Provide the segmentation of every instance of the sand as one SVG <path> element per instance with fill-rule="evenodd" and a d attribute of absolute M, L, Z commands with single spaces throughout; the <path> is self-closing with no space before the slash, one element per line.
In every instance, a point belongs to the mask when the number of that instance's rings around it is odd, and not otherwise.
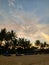
<path fill-rule="evenodd" d="M 17 56 L 14 55 L 10 56 L 6 57 L 8 56 L 4 56 L 0 55 L 0 65 L 49 65 L 49 55 L 48 54 L 46 55 L 29 55 Z"/>

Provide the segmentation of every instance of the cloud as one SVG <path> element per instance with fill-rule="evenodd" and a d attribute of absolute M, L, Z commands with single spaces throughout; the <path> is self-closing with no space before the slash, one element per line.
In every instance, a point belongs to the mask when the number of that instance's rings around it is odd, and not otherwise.
<path fill-rule="evenodd" d="M 20 27 L 18 27 L 18 36 L 21 37 L 19 36 L 29 38 L 33 38 L 33 36 L 38 30 L 38 29 L 37 25 L 41 18 L 39 16 L 38 18 L 36 14 L 35 16 L 35 11 L 36 13 L 35 9 L 33 12 L 26 12 L 22 10 L 21 12 L 18 8 L 18 11 L 16 10 L 11 13 L 12 18 L 15 22 L 16 24 L 17 22 Z"/>
<path fill-rule="evenodd" d="M 47 33 L 48 35 L 49 31 L 48 33 L 49 25 L 48 24 L 44 24 L 43 26 L 43 24 L 39 24 L 39 21 L 42 19 L 39 17 L 35 16 L 30 13 L 29 14 L 23 11 L 19 12 L 15 11 L 17 12 L 14 11 L 10 16 L 6 15 L 8 14 L 4 12 L 6 11 L 1 11 L 0 14 L 3 18 L 2 25 L 1 23 L 0 28 L 2 28 L 6 27 L 8 29 L 6 30 L 11 30 L 11 29 L 15 30 L 18 37 L 21 37 L 19 36 L 24 37 L 31 40 L 32 41 L 37 40 L 35 39 L 45 40 L 48 42 L 48 39 L 49 38 L 44 38 L 46 37 L 42 34 L 41 33 L 42 30 L 42 33 L 46 34 Z M 25 13 L 25 14 L 24 15 L 24 13 Z M 32 16 L 33 16 L 33 17 L 32 18 Z M 46 40 L 46 39 L 47 39 L 47 40 Z"/>
<path fill-rule="evenodd" d="M 15 0 L 8 0 L 8 3 L 9 7 L 15 7 Z"/>
<path fill-rule="evenodd" d="M 44 40 L 46 40 L 48 43 L 49 34 L 49 30 L 48 32 L 49 28 L 49 24 L 40 24 L 41 18 L 42 20 L 44 16 L 40 17 L 42 16 L 39 16 L 36 14 L 38 9 L 36 8 L 32 11 L 31 12 L 25 11 L 22 5 L 20 7 L 18 4 L 16 9 L 15 7 L 15 0 L 8 0 L 9 4 L 8 4 L 10 9 L 11 8 L 13 9 L 9 11 L 9 12 L 9 16 L 8 13 L 4 12 L 6 11 L 0 11 L 0 15 L 2 16 L 2 21 L 0 19 L 0 23 L 1 22 L 3 23 L 0 25 L 0 29 L 5 27 L 8 29 L 6 30 L 11 30 L 11 29 L 15 30 L 18 37 L 21 37 L 19 36 L 24 37 L 31 40 L 32 41 L 37 40 L 35 39 L 39 39 L 43 41 Z M 46 16 L 46 15 L 45 14 L 45 16 Z"/>
<path fill-rule="evenodd" d="M 46 39 L 44 40 L 48 41 L 49 44 L 49 35 L 46 34 L 42 32 L 41 35 Z"/>

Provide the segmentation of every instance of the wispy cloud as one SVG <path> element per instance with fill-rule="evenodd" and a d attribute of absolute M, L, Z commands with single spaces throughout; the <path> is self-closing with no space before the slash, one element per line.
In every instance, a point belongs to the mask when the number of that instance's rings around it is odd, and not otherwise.
<path fill-rule="evenodd" d="M 17 5 L 19 4 L 15 4 L 15 1 L 17 0 L 8 0 L 9 12 L 8 13 L 4 10 L 0 10 L 0 16 L 2 16 L 2 20 L 0 20 L 0 25 L 1 23 L 0 28 L 0 29 L 5 27 L 8 29 L 6 30 L 11 30 L 11 29 L 15 30 L 17 35 L 18 35 L 19 38 L 20 36 L 23 37 L 30 39 L 32 41 L 38 39 L 43 40 L 41 41 L 46 40 L 48 43 L 49 41 L 48 42 L 49 35 L 49 24 L 45 24 L 45 21 L 42 20 L 45 19 L 47 17 L 49 17 L 49 13 L 48 15 L 49 11 L 49 9 L 46 9 L 43 14 L 39 9 L 38 7 L 33 9 L 34 10 L 28 11 L 26 11 L 22 4 Z M 38 12 L 40 11 L 41 13 Z M 44 21 L 44 25 L 43 23 Z M 46 21 L 47 23 L 47 20 Z M 42 22 L 42 23 L 41 24 L 41 22 Z"/>
<path fill-rule="evenodd" d="M 41 35 L 46 39 L 44 40 L 48 41 L 49 44 L 49 35 L 45 34 L 46 33 L 41 33 Z"/>
<path fill-rule="evenodd" d="M 9 7 L 15 7 L 15 3 L 14 5 L 15 1 L 16 0 L 8 0 L 8 3 Z"/>
<path fill-rule="evenodd" d="M 43 35 L 46 35 L 46 33 L 48 34 L 49 24 L 40 24 L 39 21 L 42 19 L 40 17 L 37 17 L 37 15 L 35 15 L 35 12 L 34 15 L 31 14 L 35 11 L 33 11 L 32 13 L 30 13 L 29 14 L 23 11 L 20 12 L 17 12 L 17 11 L 13 11 L 12 14 L 10 15 L 10 17 L 8 16 L 7 13 L 5 13 L 4 11 L 3 12 L 1 10 L 0 15 L 3 17 L 3 21 L 4 23 L 2 23 L 2 25 L 0 25 L 0 28 L 3 28 L 6 27 L 7 28 L 7 30 L 11 30 L 12 29 L 16 31 L 16 33 L 18 35 L 18 37 L 24 37 L 30 39 L 32 42 L 33 40 L 40 39 L 40 40 L 46 40 L 48 42 L 48 38 Z M 5 21 L 7 22 L 5 23 Z M 42 31 L 42 34 L 41 31 Z M 3 25 L 3 24 L 5 24 Z M 24 14 L 25 13 L 25 14 Z M 46 39 L 47 39 L 47 40 Z"/>

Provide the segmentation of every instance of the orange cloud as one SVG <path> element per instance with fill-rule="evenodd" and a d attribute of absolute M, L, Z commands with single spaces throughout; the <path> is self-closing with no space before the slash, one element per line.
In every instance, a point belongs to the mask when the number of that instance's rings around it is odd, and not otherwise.
<path fill-rule="evenodd" d="M 44 38 L 49 42 L 49 35 L 46 34 L 42 32 L 43 33 L 41 33 Z"/>

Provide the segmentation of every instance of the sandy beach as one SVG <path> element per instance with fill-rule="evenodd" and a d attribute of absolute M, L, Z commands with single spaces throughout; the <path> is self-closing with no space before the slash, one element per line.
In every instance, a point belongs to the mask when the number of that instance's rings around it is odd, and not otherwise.
<path fill-rule="evenodd" d="M 0 65 L 49 65 L 49 55 L 30 55 L 18 56 L 13 55 L 11 56 L 7 56 L 9 57 L 0 55 Z"/>

